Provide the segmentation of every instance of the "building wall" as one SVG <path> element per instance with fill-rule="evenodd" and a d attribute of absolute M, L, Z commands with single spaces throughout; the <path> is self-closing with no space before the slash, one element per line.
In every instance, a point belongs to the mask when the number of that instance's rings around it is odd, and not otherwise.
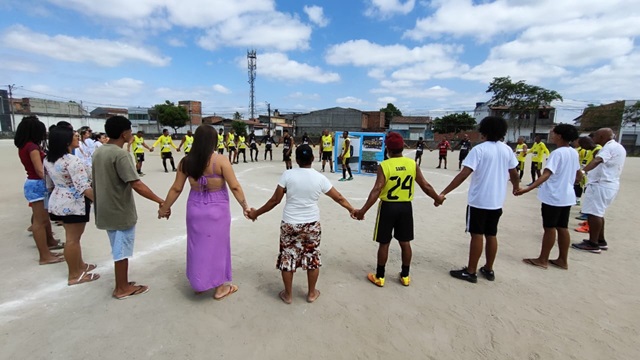
<path fill-rule="evenodd" d="M 80 117 L 88 115 L 87 114 L 79 103 L 71 102 L 65 102 L 34 98 L 22 98 L 22 109 L 26 114 L 61 115 L 76 116 Z"/>
<path fill-rule="evenodd" d="M 10 104 L 10 100 L 8 96 L 8 91 L 4 90 L 0 90 L 0 131 L 12 131 L 11 111 Z"/>
<path fill-rule="evenodd" d="M 309 136 L 318 137 L 325 128 L 331 132 L 340 131 L 362 131 L 362 112 L 354 109 L 338 108 L 331 108 L 297 116 L 295 120 L 296 134 L 302 134 L 306 131 Z"/>
<path fill-rule="evenodd" d="M 202 124 L 202 106 L 200 101 L 186 100 L 188 101 L 179 101 L 178 105 L 186 108 L 188 113 L 190 112 L 190 123 L 194 125 L 198 125 Z"/>

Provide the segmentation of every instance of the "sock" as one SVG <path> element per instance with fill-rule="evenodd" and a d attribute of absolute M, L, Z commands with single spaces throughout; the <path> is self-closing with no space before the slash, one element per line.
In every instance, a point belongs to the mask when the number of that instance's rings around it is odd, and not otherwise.
<path fill-rule="evenodd" d="M 376 278 L 384 278 L 385 276 L 385 266 L 383 265 L 378 265 L 376 269 Z"/>
<path fill-rule="evenodd" d="M 343 174 L 343 178 L 346 178 L 346 170 L 344 167 L 342 170 Z"/>
<path fill-rule="evenodd" d="M 350 177 L 352 177 L 352 175 L 351 168 L 349 167 L 347 167 L 347 171 L 348 171 Z"/>
<path fill-rule="evenodd" d="M 405 277 L 409 276 L 409 274 L 410 266 L 408 265 L 406 266 L 402 265 L 401 270 L 401 277 Z"/>

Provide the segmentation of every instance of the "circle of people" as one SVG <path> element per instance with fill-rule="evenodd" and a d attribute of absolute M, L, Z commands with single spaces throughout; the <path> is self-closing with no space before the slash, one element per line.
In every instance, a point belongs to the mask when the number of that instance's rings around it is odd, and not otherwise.
<path fill-rule="evenodd" d="M 128 261 L 133 255 L 137 217 L 133 191 L 159 205 L 158 218 L 170 219 L 172 206 L 187 185 L 189 189 L 186 211 L 187 252 L 186 275 L 196 295 L 212 290 L 214 299 L 222 300 L 239 290 L 232 282 L 230 191 L 246 218 L 255 221 L 285 200 L 280 229 L 280 244 L 275 267 L 281 271 L 284 288 L 278 295 L 287 305 L 293 301 L 292 286 L 294 273 L 300 268 L 307 271 L 308 287 L 306 301 L 313 302 L 321 295 L 316 286 L 322 263 L 319 248 L 321 237 L 319 198 L 324 194 L 348 211 L 353 219 L 362 220 L 373 205 L 379 204 L 372 237 L 379 245 L 375 272 L 367 273 L 368 281 L 382 288 L 387 278 L 385 272 L 390 243 L 394 237 L 400 245 L 402 263 L 398 281 L 405 286 L 410 286 L 411 245 L 414 235 L 412 202 L 416 185 L 440 207 L 446 200 L 446 196 L 470 177 L 466 215 L 466 232 L 470 233 L 470 248 L 467 266 L 449 271 L 452 277 L 474 283 L 478 281 L 478 273 L 488 281 L 495 281 L 494 263 L 498 252 L 497 232 L 509 178 L 514 196 L 519 196 L 536 189 L 541 205 L 543 233 L 539 257 L 522 259 L 525 264 L 545 269 L 550 266 L 567 270 L 570 244 L 568 226 L 570 210 L 585 188 L 581 211 L 587 220 L 589 238 L 572 245 L 575 249 L 598 253 L 608 249 L 604 229 L 604 215 L 617 193 L 627 151 L 615 139 L 612 129 L 604 128 L 582 138 L 574 125 L 558 124 L 550 131 L 550 141 L 557 147 L 551 153 L 537 136 L 531 150 L 520 137 L 514 151 L 503 142 L 508 126 L 504 118 L 486 117 L 479 123 L 478 130 L 484 140 L 473 148 L 466 134 L 460 146 L 459 172 L 443 191 L 437 192 L 419 170 L 423 149 L 428 148 L 421 137 L 417 144 L 415 160 L 402 156 L 406 145 L 400 133 L 389 132 L 385 138 L 386 158 L 378 165 L 376 180 L 363 206 L 357 209 L 319 172 L 311 168 L 315 157 L 307 135 L 295 150 L 296 170 L 290 165 L 294 139 L 285 132 L 283 156 L 287 169 L 282 175 L 272 196 L 259 208 L 250 207 L 232 166 L 239 159 L 231 144 L 239 144 L 234 138 L 225 138 L 211 126 L 203 125 L 184 137 L 180 147 L 175 147 L 166 130 L 151 148 L 144 144 L 141 133 L 133 135 L 130 120 L 121 116 L 110 117 L 105 124 L 106 137 L 91 143 L 91 130 L 85 127 L 75 131 L 69 123 L 61 122 L 49 129 L 35 116 L 27 116 L 19 123 L 14 140 L 27 175 L 23 192 L 32 211 L 32 231 L 42 265 L 67 262 L 69 286 L 91 282 L 100 279 L 95 264 L 84 262 L 80 242 L 93 205 L 96 228 L 106 231 L 110 242 L 115 274 L 114 298 L 122 300 L 148 292 L 149 287 L 128 280 Z M 177 174 L 165 198 L 158 197 L 141 179 L 145 148 L 150 151 L 160 144 L 165 172 L 167 159 Z M 324 164 L 332 159 L 333 139 L 326 129 L 322 136 L 319 156 Z M 348 169 L 349 141 L 346 131 L 339 160 L 343 168 L 343 180 Z M 527 153 L 533 153 L 531 168 L 532 182 L 520 187 Z M 61 243 L 53 237 L 51 221 L 60 222 L 65 229 L 65 242 Z M 187 155 L 175 167 L 170 149 L 184 148 Z M 438 145 L 441 164 L 451 146 L 444 138 Z M 252 132 L 246 145 L 250 148 L 252 162 L 256 138 Z M 275 140 L 268 134 L 262 139 L 270 152 Z M 549 259 L 557 238 L 558 258 Z M 122 148 L 133 145 L 134 163 L 128 150 Z M 484 249 L 486 262 L 478 267 Z M 223 149 L 229 150 L 229 157 L 222 156 Z"/>

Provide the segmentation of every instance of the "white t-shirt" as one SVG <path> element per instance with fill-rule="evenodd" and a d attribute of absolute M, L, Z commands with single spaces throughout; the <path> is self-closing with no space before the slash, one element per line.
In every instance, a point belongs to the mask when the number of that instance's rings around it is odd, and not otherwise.
<path fill-rule="evenodd" d="M 576 177 L 576 173 L 580 168 L 579 157 L 577 152 L 572 148 L 567 146 L 558 148 L 551 153 L 547 160 L 545 168 L 550 170 L 553 174 L 540 186 L 537 197 L 542 203 L 553 206 L 562 207 L 575 205 L 576 201 L 575 191 L 573 187 Z"/>
<path fill-rule="evenodd" d="M 278 184 L 282 188 L 286 189 L 286 203 L 283 212 L 283 221 L 292 224 L 299 224 L 315 222 L 320 220 L 320 212 L 317 203 L 321 194 L 325 194 L 330 191 L 333 186 L 326 177 L 315 170 L 310 168 L 296 168 L 284 172 Z"/>
<path fill-rule="evenodd" d="M 626 157 L 626 151 L 623 146 L 618 143 L 614 140 L 609 140 L 597 154 L 596 157 L 602 158 L 603 162 L 589 172 L 588 177 L 588 184 L 598 184 L 602 186 L 615 189 L 619 188 L 619 181 Z"/>
<path fill-rule="evenodd" d="M 463 162 L 462 165 L 471 169 L 473 172 L 468 194 L 468 204 L 475 208 L 491 210 L 501 209 L 505 200 L 508 175 L 509 170 L 515 168 L 519 163 L 509 146 L 501 142 L 486 141 L 474 147 L 473 147 Z"/>

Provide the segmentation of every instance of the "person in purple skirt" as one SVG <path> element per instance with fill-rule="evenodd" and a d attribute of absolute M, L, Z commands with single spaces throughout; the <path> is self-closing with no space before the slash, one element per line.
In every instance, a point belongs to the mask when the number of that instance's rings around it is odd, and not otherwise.
<path fill-rule="evenodd" d="M 227 185 L 246 215 L 249 209 L 242 188 L 235 175 L 229 160 L 216 152 L 218 137 L 214 129 L 207 125 L 202 125 L 194 132 L 194 140 L 191 151 L 179 164 L 175 180 L 168 193 L 165 202 L 159 210 L 159 218 L 170 218 L 171 207 L 180 195 L 187 181 L 191 189 L 188 197 L 186 215 L 187 237 L 187 277 L 192 287 L 197 294 L 214 289 L 213 299 L 221 300 L 238 291 L 238 286 L 231 283 L 232 277 L 230 238 L 231 217 Z"/>

